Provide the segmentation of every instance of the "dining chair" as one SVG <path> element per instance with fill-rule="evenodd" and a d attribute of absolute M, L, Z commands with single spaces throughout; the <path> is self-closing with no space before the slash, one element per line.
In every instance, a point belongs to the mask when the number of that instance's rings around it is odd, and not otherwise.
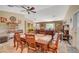
<path fill-rule="evenodd" d="M 44 53 L 42 52 L 46 53 L 48 49 L 48 44 L 45 44 L 40 42 L 36 42 L 39 52 L 40 52 Z"/>
<path fill-rule="evenodd" d="M 41 48 L 42 50 L 42 52 L 47 53 L 48 48 L 48 44 L 42 44 Z"/>
<path fill-rule="evenodd" d="M 59 33 L 56 40 L 52 40 L 55 42 L 53 44 L 52 42 L 49 44 L 48 51 L 54 52 L 52 53 L 57 53 L 59 41 L 60 39 L 60 35 Z"/>
<path fill-rule="evenodd" d="M 27 42 L 23 41 L 24 40 L 20 37 L 20 33 L 16 32 L 14 35 L 14 47 L 16 47 L 16 51 L 20 46 L 21 52 L 22 54 L 24 46 L 26 43 Z"/>
<path fill-rule="evenodd" d="M 18 32 L 16 32 L 14 33 L 14 37 L 13 44 L 14 42 L 14 47 L 16 47 L 16 41 L 17 43 L 16 34 L 18 34 Z"/>
<path fill-rule="evenodd" d="M 28 46 L 28 53 L 30 49 L 31 50 L 34 52 L 38 51 L 37 50 L 37 48 L 35 40 L 35 35 L 31 34 L 25 34 L 26 39 Z"/>

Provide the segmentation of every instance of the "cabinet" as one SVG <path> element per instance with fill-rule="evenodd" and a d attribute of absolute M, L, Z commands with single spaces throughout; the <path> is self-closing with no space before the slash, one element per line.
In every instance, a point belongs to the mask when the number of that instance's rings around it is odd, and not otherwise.
<path fill-rule="evenodd" d="M 65 40 L 69 40 L 69 25 L 64 25 L 63 28 L 64 31 L 62 32 L 64 33 L 63 38 Z"/>

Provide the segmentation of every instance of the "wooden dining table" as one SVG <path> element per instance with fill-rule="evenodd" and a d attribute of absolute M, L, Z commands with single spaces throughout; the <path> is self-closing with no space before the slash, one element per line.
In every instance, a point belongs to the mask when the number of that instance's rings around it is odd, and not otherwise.
<path fill-rule="evenodd" d="M 47 51 L 48 50 L 48 46 L 49 44 L 52 39 L 52 35 L 48 35 L 40 34 L 35 34 L 35 40 L 38 46 L 39 46 L 43 49 L 40 50 L 45 51 Z M 22 33 L 21 38 L 24 38 L 25 40 L 25 34 L 24 36 Z"/>

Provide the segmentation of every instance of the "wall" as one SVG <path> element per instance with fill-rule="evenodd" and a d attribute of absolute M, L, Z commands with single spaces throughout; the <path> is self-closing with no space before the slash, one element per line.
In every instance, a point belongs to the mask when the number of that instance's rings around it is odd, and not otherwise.
<path fill-rule="evenodd" d="M 25 23 L 26 23 L 32 22 L 26 19 L 25 20 L 25 16 L 22 14 L 18 14 L 10 12 L 2 11 L 0 11 L 0 16 L 7 18 L 8 21 L 11 16 L 17 17 L 16 18 L 17 20 L 21 20 L 21 24 L 19 24 L 18 29 L 22 29 L 24 34 L 27 30 L 24 28 L 28 27 L 27 26 L 27 24 L 26 25 L 26 27 L 25 27 Z M 24 21 L 26 20 L 26 22 Z"/>
<path fill-rule="evenodd" d="M 64 18 L 64 19 L 68 25 L 69 23 L 70 25 L 70 18 L 71 20 L 73 16 L 78 10 L 79 12 L 79 5 L 71 5 L 68 10 Z"/>
<path fill-rule="evenodd" d="M 3 36 L 7 35 L 7 27 L 5 23 L 0 23 L 0 37 Z"/>
<path fill-rule="evenodd" d="M 34 22 L 32 20 L 26 19 L 25 24 L 25 32 L 28 32 L 29 27 L 28 27 L 29 22 L 31 24 L 33 24 L 33 26 L 34 26 Z M 30 28 L 34 28 L 33 29 L 35 28 L 31 26 L 30 26 Z"/>
<path fill-rule="evenodd" d="M 13 13 L 12 12 L 0 11 L 0 16 L 7 18 L 9 20 L 10 17 L 12 16 L 16 17 L 17 20 L 21 20 L 21 24 L 19 24 L 18 29 L 22 29 L 23 31 L 23 33 L 28 32 L 28 23 L 34 24 L 32 23 L 35 23 L 31 20 L 25 18 L 25 15 L 21 14 Z"/>
<path fill-rule="evenodd" d="M 79 5 L 71 5 L 69 8 L 67 13 L 66 14 L 64 19 L 67 20 L 69 20 L 73 15 L 75 13 L 79 10 Z"/>
<path fill-rule="evenodd" d="M 40 24 L 41 26 L 40 27 L 41 29 L 45 29 L 46 25 L 46 23 L 55 23 L 55 29 L 59 30 L 57 29 L 61 30 L 62 28 L 62 21 L 56 21 L 52 22 L 41 22 L 36 24 Z"/>
<path fill-rule="evenodd" d="M 22 20 L 21 23 L 20 25 L 19 23 L 18 29 L 22 29 L 23 31 L 24 32 L 25 32 L 24 25 L 24 19 L 25 21 L 24 16 L 25 15 L 13 13 L 10 12 L 0 11 L 0 16 L 7 18 L 8 21 L 11 16 L 17 17 L 16 18 L 16 20 Z"/>
<path fill-rule="evenodd" d="M 73 16 L 78 10 L 79 12 L 79 5 L 71 5 L 69 8 L 69 9 L 65 17 L 66 18 L 64 18 L 67 23 L 67 25 L 68 23 L 70 28 L 69 31 L 73 38 L 72 41 L 72 46 L 75 47 L 76 47 L 76 36 L 75 31 L 73 26 L 73 22 L 75 19 L 73 21 Z M 69 20 L 72 19 L 72 22 Z"/>
<path fill-rule="evenodd" d="M 76 16 L 77 16 L 77 23 L 76 21 L 77 25 L 77 38 L 76 42 L 76 46 L 79 50 L 79 11 Z"/>

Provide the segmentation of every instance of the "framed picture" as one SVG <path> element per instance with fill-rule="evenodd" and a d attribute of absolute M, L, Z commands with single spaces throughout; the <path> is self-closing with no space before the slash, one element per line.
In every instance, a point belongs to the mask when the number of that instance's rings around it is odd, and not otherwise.
<path fill-rule="evenodd" d="M 12 16 L 11 15 L 10 20 L 14 22 L 15 20 L 16 22 L 16 17 Z"/>
<path fill-rule="evenodd" d="M 3 17 L 0 17 L 0 22 L 2 23 L 6 23 L 7 22 L 7 18 Z"/>

